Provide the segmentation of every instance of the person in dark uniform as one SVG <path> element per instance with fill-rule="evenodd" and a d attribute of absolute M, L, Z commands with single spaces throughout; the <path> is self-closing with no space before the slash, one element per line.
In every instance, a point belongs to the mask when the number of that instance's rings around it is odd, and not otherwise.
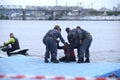
<path fill-rule="evenodd" d="M 7 49 L 6 47 L 4 51 L 6 51 L 8 56 L 11 56 L 11 53 L 9 53 L 15 50 L 20 49 L 19 42 L 17 38 L 16 39 L 13 33 L 10 33 L 10 39 L 9 40 L 4 42 L 4 46 L 7 46 Z M 9 46 L 10 45 L 12 46 Z"/>
<path fill-rule="evenodd" d="M 62 57 L 58 60 L 61 61 L 65 62 L 67 60 L 66 53 L 67 55 L 67 49 L 69 45 L 67 42 L 66 45 L 61 46 L 59 45 L 59 41 L 57 41 L 57 48 L 59 49 L 63 49 L 64 50 L 64 54 L 65 56 Z M 76 61 L 76 59 L 75 54 L 73 49 L 70 53 L 70 61 L 72 62 Z M 67 27 L 65 30 L 68 34 L 70 30 L 71 29 Z"/>
<path fill-rule="evenodd" d="M 90 58 L 90 53 L 89 49 L 92 41 L 92 35 L 87 31 L 83 29 L 79 26 L 75 27 L 79 30 L 81 30 L 83 35 L 81 42 L 81 44 L 79 52 L 79 56 L 78 63 L 85 63 L 83 62 L 89 63 L 90 61 L 89 56 Z M 84 55 L 86 59 L 84 62 Z"/>
<path fill-rule="evenodd" d="M 67 55 L 66 53 L 67 58 L 66 62 L 70 62 L 70 52 L 74 50 L 75 49 L 77 49 L 77 53 L 79 54 L 79 51 L 81 43 L 82 35 L 82 31 L 77 29 L 74 29 L 70 30 L 67 37 L 70 44 L 69 45 L 67 51 Z M 79 56 L 78 55 L 78 57 L 79 57 Z"/>
<path fill-rule="evenodd" d="M 62 36 L 60 32 L 60 28 L 59 25 L 56 25 L 54 28 L 54 29 L 48 31 L 44 37 L 43 38 L 43 43 L 44 43 L 46 47 L 45 58 L 45 63 L 48 63 L 49 62 L 48 59 L 50 56 L 51 53 L 51 61 L 54 63 L 58 63 L 59 61 L 57 59 L 57 39 L 59 38 L 64 45 L 65 43 L 65 41 Z"/>

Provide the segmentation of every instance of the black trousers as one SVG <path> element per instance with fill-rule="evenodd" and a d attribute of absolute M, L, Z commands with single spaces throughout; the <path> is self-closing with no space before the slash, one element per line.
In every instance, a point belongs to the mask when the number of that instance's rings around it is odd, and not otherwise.
<path fill-rule="evenodd" d="M 6 47 L 1 50 L 5 52 L 6 52 L 8 56 L 11 56 L 11 53 L 9 53 L 15 50 L 15 49 L 7 47 Z"/>

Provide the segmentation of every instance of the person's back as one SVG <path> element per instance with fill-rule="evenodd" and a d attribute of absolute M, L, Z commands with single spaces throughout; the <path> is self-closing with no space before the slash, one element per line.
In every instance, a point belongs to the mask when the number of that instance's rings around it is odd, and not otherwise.
<path fill-rule="evenodd" d="M 59 36 L 59 31 L 55 29 L 53 29 L 49 31 L 47 36 L 51 37 L 55 39 L 57 39 Z"/>
<path fill-rule="evenodd" d="M 58 39 L 56 38 L 61 38 L 59 39 L 63 42 L 61 43 L 65 43 L 65 42 L 61 35 L 60 31 L 59 31 L 55 29 L 51 29 L 53 30 L 49 30 L 46 34 L 43 39 L 43 43 L 45 43 L 45 38 L 47 37 L 51 37 L 56 40 Z"/>
<path fill-rule="evenodd" d="M 81 30 L 74 29 L 70 30 L 70 32 L 68 34 L 68 39 L 69 43 L 73 42 L 76 43 L 80 42 L 80 41 L 82 38 L 82 31 Z"/>
<path fill-rule="evenodd" d="M 45 62 L 50 62 L 48 60 L 50 52 L 51 54 L 51 61 L 54 63 L 58 63 L 57 56 L 57 47 L 56 42 L 57 38 L 60 38 L 61 42 L 65 44 L 65 42 L 62 36 L 61 35 L 60 30 L 59 32 L 60 28 L 57 24 L 54 28 L 54 29 L 48 31 L 44 37 L 43 39 L 43 43 L 44 43 L 46 47 L 45 58 Z"/>
<path fill-rule="evenodd" d="M 91 39 L 92 37 L 92 35 L 87 31 L 83 29 L 81 29 L 81 30 L 83 34 L 83 39 Z"/>
<path fill-rule="evenodd" d="M 82 31 L 81 30 L 74 29 L 70 30 L 70 32 L 68 34 L 68 40 L 70 44 L 68 47 L 67 54 L 66 53 L 68 60 L 69 63 L 70 56 L 70 52 L 71 52 L 76 48 L 77 48 L 77 52 L 79 52 L 80 44 L 80 42 L 82 38 Z"/>
<path fill-rule="evenodd" d="M 19 43 L 18 39 L 14 37 L 15 41 L 12 45 L 11 43 L 13 49 L 15 50 L 20 49 Z"/>
<path fill-rule="evenodd" d="M 79 52 L 80 50 L 79 54 L 80 52 L 78 63 L 89 62 L 90 62 L 90 58 L 89 60 L 90 55 L 89 48 L 91 44 L 92 40 L 92 36 L 88 31 L 84 30 L 79 26 L 77 26 L 77 29 L 82 31 L 83 35 L 81 43 L 81 46 Z M 84 60 L 84 55 L 86 58 L 85 62 Z"/>

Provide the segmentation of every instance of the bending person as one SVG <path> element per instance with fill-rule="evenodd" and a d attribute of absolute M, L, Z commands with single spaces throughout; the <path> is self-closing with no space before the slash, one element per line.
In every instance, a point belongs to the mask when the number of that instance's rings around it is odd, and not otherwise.
<path fill-rule="evenodd" d="M 80 48 L 79 53 L 79 58 L 78 63 L 88 62 L 89 64 L 90 61 L 89 56 L 90 58 L 90 53 L 89 49 L 92 41 L 92 35 L 87 31 L 83 29 L 79 26 L 77 26 L 77 29 L 81 30 L 83 35 Z M 84 62 L 84 55 L 86 59 Z"/>
<path fill-rule="evenodd" d="M 81 42 L 80 44 L 82 37 L 82 31 L 77 29 L 73 29 L 71 30 L 70 30 L 67 37 L 70 44 L 69 45 L 67 49 L 67 55 L 66 53 L 67 58 L 66 62 L 70 62 L 70 52 L 74 50 L 74 48 L 75 50 L 76 48 L 78 53 L 80 48 Z M 78 56 L 78 58 L 79 58 L 79 57 Z"/>
<path fill-rule="evenodd" d="M 57 24 L 54 28 L 54 29 L 48 31 L 44 37 L 43 39 L 43 43 L 44 43 L 46 47 L 45 58 L 45 63 L 48 63 L 49 62 L 48 59 L 50 56 L 51 53 L 51 61 L 54 63 L 58 63 L 59 61 L 57 59 L 57 39 L 59 38 L 64 45 L 65 43 L 65 41 L 61 35 L 60 30 L 59 24 L 58 26 Z"/>

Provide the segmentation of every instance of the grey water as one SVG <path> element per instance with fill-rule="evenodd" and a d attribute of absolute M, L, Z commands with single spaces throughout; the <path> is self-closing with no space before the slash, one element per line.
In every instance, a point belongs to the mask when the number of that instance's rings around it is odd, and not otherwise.
<path fill-rule="evenodd" d="M 90 49 L 91 52 L 98 52 L 115 51 L 120 51 L 120 21 L 24 21 L 8 20 L 1 20 L 0 23 L 0 45 L 3 45 L 3 42 L 9 39 L 9 33 L 11 33 L 11 32 L 15 34 L 15 38 L 16 36 L 19 40 L 21 48 L 27 48 L 29 49 L 29 53 L 34 54 L 44 54 L 45 52 L 45 47 L 43 43 L 42 44 L 42 40 L 47 31 L 51 29 L 56 25 L 60 25 L 61 29 L 62 29 L 61 33 L 64 39 L 68 42 L 67 39 L 67 33 L 65 32 L 65 28 L 68 27 L 70 27 L 72 29 L 79 25 L 82 28 L 90 32 L 93 37 L 93 40 Z M 62 43 L 59 45 L 63 45 Z M 61 52 L 60 50 L 59 54 Z"/>

